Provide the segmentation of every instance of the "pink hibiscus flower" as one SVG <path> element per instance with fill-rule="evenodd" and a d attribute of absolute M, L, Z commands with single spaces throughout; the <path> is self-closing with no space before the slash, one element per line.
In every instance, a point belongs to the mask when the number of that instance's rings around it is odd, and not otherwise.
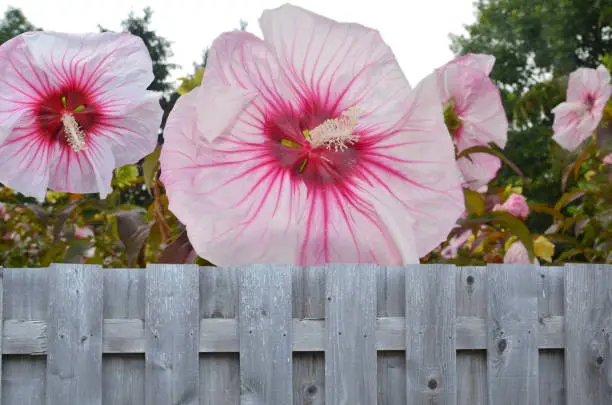
<path fill-rule="evenodd" d="M 110 184 L 114 168 L 137 161 L 154 150 L 162 114 L 157 95 L 146 89 L 153 79 L 151 59 L 142 39 L 129 34 L 110 33 L 79 35 L 48 32 L 29 32 L 12 39 L 0 46 L 0 182 L 26 195 L 44 199 L 47 188 L 64 192 L 87 193 L 99 192 L 102 198 L 112 191 Z"/>
<path fill-rule="evenodd" d="M 612 153 L 611 153 L 604 157 L 603 162 L 604 164 L 608 165 L 612 165 Z"/>
<path fill-rule="evenodd" d="M 457 58 L 440 68 L 434 73 L 437 77 L 440 90 L 440 97 L 445 109 L 445 118 L 458 152 L 462 151 L 475 146 L 487 146 L 491 143 L 495 143 L 501 148 L 505 147 L 507 140 L 508 123 L 501 100 L 499 91 L 488 76 L 494 64 L 495 60 L 493 56 L 481 54 L 469 54 Z M 484 153 L 475 153 L 461 158 L 457 161 L 467 187 L 477 190 L 488 184 L 496 175 L 501 165 L 500 159 L 492 155 Z"/>
<path fill-rule="evenodd" d="M 539 261 L 535 258 L 533 262 L 530 262 L 529 258 L 529 254 L 526 248 L 522 242 L 518 241 L 512 243 L 505 254 L 503 259 L 503 263 L 508 264 L 534 264 L 539 265 Z"/>
<path fill-rule="evenodd" d="M 493 211 L 506 211 L 514 216 L 526 219 L 530 212 L 525 196 L 518 194 L 513 193 L 508 197 L 504 203 L 500 205 L 498 203 L 493 209 Z"/>
<path fill-rule="evenodd" d="M 168 194 L 170 210 L 186 225 L 189 237 L 198 255 L 222 266 L 250 263 L 277 263 L 313 265 L 335 262 L 393 264 L 414 263 L 444 240 L 464 208 L 459 176 L 454 159 L 454 152 L 438 100 L 436 80 L 426 80 L 412 91 L 393 54 L 377 32 L 357 24 L 339 23 L 294 6 L 286 5 L 263 13 L 260 22 L 265 41 L 245 32 L 225 33 L 213 42 L 202 86 L 179 99 L 168 120 L 161 157 L 162 177 Z"/>
<path fill-rule="evenodd" d="M 610 74 L 604 66 L 600 66 L 596 69 L 580 68 L 570 74 L 568 84 L 566 101 L 555 107 L 552 111 L 555 115 L 553 127 L 554 133 L 553 139 L 563 148 L 573 152 L 581 143 L 592 135 L 602 118 L 605 105 L 612 94 L 612 87 L 610 83 Z"/>

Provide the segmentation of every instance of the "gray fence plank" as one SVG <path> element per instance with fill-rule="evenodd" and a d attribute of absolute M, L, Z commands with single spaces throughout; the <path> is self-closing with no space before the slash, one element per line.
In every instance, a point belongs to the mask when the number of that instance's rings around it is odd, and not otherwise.
<path fill-rule="evenodd" d="M 407 394 L 408 404 L 421 405 L 456 405 L 457 401 L 456 350 L 455 345 L 456 337 L 455 324 L 456 308 L 455 287 L 455 267 L 448 265 L 411 265 L 406 268 L 406 362 Z"/>
<path fill-rule="evenodd" d="M 458 405 L 487 405 L 487 367 L 486 352 L 482 350 L 464 350 L 457 353 L 458 390 L 457 394 Z M 465 266 L 457 269 L 456 276 L 457 317 L 471 317 L 475 319 L 482 319 L 484 324 L 487 316 L 486 293 L 486 267 L 471 267 Z M 457 346 L 465 346 L 474 339 L 467 340 L 462 342 L 459 330 L 457 330 Z M 483 341 L 486 342 L 486 327 L 483 336 Z"/>
<path fill-rule="evenodd" d="M 48 316 L 48 270 L 44 268 L 28 269 L 24 268 L 4 269 L 3 283 L 4 287 L 4 310 L 5 324 L 7 319 L 11 319 L 31 321 L 35 320 L 46 321 Z M 39 356 L 11 356 L 3 355 L 3 379 L 2 401 L 3 405 L 43 405 L 45 401 L 46 381 L 45 377 L 46 371 L 46 358 Z M 46 322 L 45 323 L 45 336 L 46 334 Z"/>
<path fill-rule="evenodd" d="M 563 267 L 544 266 L 538 268 L 539 279 L 538 284 L 538 303 L 539 313 L 538 324 L 539 328 L 538 335 L 539 338 L 548 326 L 564 314 L 564 271 Z M 539 364 L 539 398 L 541 404 L 552 405 L 565 405 L 564 372 L 564 349 L 545 349 L 540 351 Z M 559 334 L 564 346 L 564 337 L 563 330 L 559 330 Z"/>
<path fill-rule="evenodd" d="M 612 404 L 612 266 L 602 265 L 570 264 L 565 266 L 566 272 L 566 280 L 565 284 L 566 302 L 565 310 L 566 318 L 566 361 L 565 365 L 567 398 L 567 404 L 575 405 L 600 404 Z"/>
<path fill-rule="evenodd" d="M 294 405 L 325 405 L 325 369 L 323 352 L 293 352 L 293 379 Z M 293 317 L 299 320 L 310 320 L 314 319 L 323 320 L 325 316 L 325 267 L 304 267 L 293 272 Z M 293 336 L 294 344 L 297 338 L 295 332 Z M 306 330 L 312 331 L 312 327 Z"/>
<path fill-rule="evenodd" d="M 292 334 L 292 312 L 291 308 L 292 290 L 292 269 L 288 266 L 271 266 L 253 265 L 239 268 L 239 315 L 241 405 L 285 405 L 293 403 L 291 338 Z"/>
<path fill-rule="evenodd" d="M 539 405 L 539 389 L 537 333 L 538 325 L 537 273 L 534 265 L 488 265 L 487 269 L 488 337 L 487 359 L 488 363 L 488 396 L 490 404 L 509 405 Z"/>
<path fill-rule="evenodd" d="M 234 353 L 212 353 L 200 354 L 200 405 L 239 405 L 240 395 L 239 360 L 238 350 Z M 210 319 L 223 320 L 227 318 L 234 322 L 238 312 L 238 287 L 237 270 L 233 268 L 200 267 L 200 316 L 206 320 Z M 207 330 L 204 322 L 201 322 L 201 333 L 216 335 L 218 329 L 212 328 Z M 237 331 L 234 339 L 238 340 Z"/>
<path fill-rule="evenodd" d="M 400 335 L 401 345 L 397 350 L 389 351 L 378 351 L 377 365 L 378 404 L 385 405 L 406 405 L 406 369 L 405 342 L 404 334 L 398 333 Z M 384 267 L 378 268 L 377 291 L 377 318 L 397 317 L 403 319 L 403 325 L 405 329 L 405 306 L 406 302 L 405 295 L 405 269 L 401 267 Z M 380 329 L 377 327 L 377 344 L 380 343 Z"/>
<path fill-rule="evenodd" d="M 199 371 L 198 356 L 199 334 L 199 267 L 195 265 L 156 265 L 147 265 L 146 276 L 146 290 L 145 323 L 146 327 L 145 362 L 145 396 L 147 405 L 165 405 L 170 404 L 199 405 Z"/>
<path fill-rule="evenodd" d="M 376 267 L 368 265 L 329 265 L 327 269 L 326 292 L 327 296 L 326 311 L 326 322 L 327 334 L 325 359 L 326 367 L 325 376 L 326 402 L 332 404 L 366 405 L 375 404 L 377 399 L 377 364 L 375 335 L 376 315 Z"/>
<path fill-rule="evenodd" d="M 59 264 L 49 267 L 49 305 L 46 401 L 47 405 L 72 404 L 102 404 L 102 368 L 103 282 L 102 268 L 98 266 L 73 264 Z"/>
<path fill-rule="evenodd" d="M 142 335 L 144 335 L 145 295 L 145 272 L 141 269 L 105 269 L 103 273 L 104 277 L 104 319 L 117 321 L 128 319 L 141 321 L 139 325 L 142 329 Z M 103 359 L 103 404 L 107 405 L 134 404 L 145 404 L 145 362 L 143 353 L 128 355 L 121 353 L 117 354 L 106 354 Z M 109 324 L 105 321 L 104 330 L 104 344 L 108 344 Z M 124 347 L 119 340 L 112 339 L 110 342 L 114 348 Z"/>

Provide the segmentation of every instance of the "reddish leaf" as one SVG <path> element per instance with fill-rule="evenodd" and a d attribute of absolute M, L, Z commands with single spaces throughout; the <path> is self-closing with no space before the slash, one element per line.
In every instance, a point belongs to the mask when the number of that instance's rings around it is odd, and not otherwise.
<path fill-rule="evenodd" d="M 197 255 L 188 238 L 186 230 L 183 230 L 175 240 L 166 247 L 159 258 L 158 263 L 169 264 L 193 264 L 194 261 Z"/>
<path fill-rule="evenodd" d="M 491 147 L 483 146 L 475 146 L 464 150 L 457 155 L 457 159 L 462 157 L 466 157 L 473 153 L 484 153 L 492 155 L 497 157 L 501 160 L 520 176 L 524 183 L 525 181 L 525 177 L 521 170 L 502 153 L 499 151 Z"/>

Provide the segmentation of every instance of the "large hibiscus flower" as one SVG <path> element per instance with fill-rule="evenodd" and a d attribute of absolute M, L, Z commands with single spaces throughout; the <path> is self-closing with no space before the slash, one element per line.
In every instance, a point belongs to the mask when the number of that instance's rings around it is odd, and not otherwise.
<path fill-rule="evenodd" d="M 112 170 L 123 165 L 136 162 L 155 148 L 162 113 L 157 94 L 146 89 L 153 79 L 151 58 L 142 40 L 130 34 L 109 33 L 80 35 L 47 32 L 29 32 L 13 38 L 0 47 L 0 182 L 26 195 L 44 199 L 48 187 L 57 191 L 81 193 L 99 192 L 102 198 L 111 192 Z"/>
<path fill-rule="evenodd" d="M 191 241 L 198 254 L 221 266 L 251 263 L 290 263 L 312 265 L 336 262 L 390 265 L 414 263 L 444 240 L 464 208 L 459 174 L 455 162 L 453 145 L 443 119 L 436 80 L 426 80 L 412 91 L 393 54 L 377 32 L 357 24 L 339 23 L 288 4 L 264 13 L 260 20 L 264 41 L 246 32 L 225 33 L 213 42 L 202 86 L 177 101 L 165 128 L 165 143 L 161 157 L 162 175 L 172 212 L 185 224 Z"/>

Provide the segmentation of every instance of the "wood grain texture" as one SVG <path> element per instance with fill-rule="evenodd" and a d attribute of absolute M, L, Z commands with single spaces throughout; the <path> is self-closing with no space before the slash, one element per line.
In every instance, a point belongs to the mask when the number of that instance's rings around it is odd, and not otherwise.
<path fill-rule="evenodd" d="M 166 405 L 170 404 L 199 405 L 199 366 L 198 355 L 199 333 L 199 268 L 195 265 L 157 265 L 148 265 L 146 272 L 145 335 L 145 384 L 147 405 Z"/>
<path fill-rule="evenodd" d="M 48 269 L 5 269 L 3 278 L 4 290 L 4 301 L 5 333 L 7 320 L 22 320 L 28 322 L 38 320 L 43 321 L 45 328 L 44 347 L 46 352 L 46 327 L 48 316 Z M 2 400 L 3 405 L 45 405 L 46 377 L 46 358 L 38 356 L 8 355 L 4 351 L 2 379 L 3 381 Z M 6 350 L 6 340 L 3 339 L 3 349 Z"/>
<path fill-rule="evenodd" d="M 600 404 L 612 404 L 612 266 L 598 265 L 571 264 L 566 266 L 566 275 L 565 288 L 566 298 L 565 302 L 566 326 L 566 360 L 565 364 L 567 399 L 567 404 L 575 405 Z"/>
<path fill-rule="evenodd" d="M 456 349 L 455 345 L 456 339 L 455 322 L 456 308 L 455 287 L 455 267 L 448 265 L 411 265 L 406 268 L 406 347 L 406 360 L 407 398 L 409 404 L 420 405 L 457 405 Z"/>
<path fill-rule="evenodd" d="M 406 367 L 405 344 L 405 316 L 406 312 L 405 285 L 406 275 L 404 267 L 379 267 L 377 273 L 377 325 L 376 330 L 378 355 L 377 364 L 378 404 L 391 405 L 406 405 Z M 390 319 L 396 320 L 399 322 L 383 322 Z M 400 331 L 394 326 L 398 325 Z"/>
<path fill-rule="evenodd" d="M 549 326 L 564 315 L 564 268 L 547 266 L 538 268 L 538 306 L 539 310 L 538 325 L 538 337 L 544 335 Z M 560 348 L 553 349 L 546 348 L 540 350 L 539 363 L 539 395 L 540 405 L 566 405 L 565 398 L 564 377 L 564 350 Z M 560 341 L 558 346 L 565 347 L 563 328 L 556 333 Z"/>
<path fill-rule="evenodd" d="M 325 267 L 305 267 L 293 272 L 292 276 L 293 306 L 293 392 L 295 405 L 325 405 L 325 384 L 324 343 L 325 291 Z M 310 342 L 315 342 L 314 333 L 319 337 L 317 345 L 321 351 L 304 351 L 296 352 L 296 347 L 302 347 Z"/>
<path fill-rule="evenodd" d="M 293 403 L 293 392 L 291 339 L 292 331 L 291 323 L 292 315 L 291 299 L 292 295 L 292 268 L 288 266 L 269 266 L 253 265 L 240 268 L 239 275 L 239 324 L 241 405 L 285 405 Z"/>
<path fill-rule="evenodd" d="M 102 268 L 98 266 L 74 264 L 70 265 L 66 264 L 59 266 L 53 264 L 49 270 L 49 306 L 48 347 L 46 377 L 46 405 L 69 404 L 102 405 L 102 336 L 103 314 L 103 279 Z"/>
<path fill-rule="evenodd" d="M 376 293 L 377 267 L 368 265 L 328 265 L 327 269 L 326 288 L 326 317 L 325 392 L 326 402 L 334 404 L 368 405 L 377 403 L 377 363 L 375 337 L 376 311 Z"/>
<path fill-rule="evenodd" d="M 537 273 L 535 267 L 530 265 L 489 265 L 486 270 L 487 280 L 488 333 L 487 366 L 488 399 L 490 403 L 502 405 L 539 405 L 539 362 L 536 336 L 538 328 L 538 308 Z"/>
<path fill-rule="evenodd" d="M 210 344 L 209 339 L 220 343 L 218 331 L 223 330 L 224 322 L 229 322 L 230 335 L 223 335 L 220 339 L 227 339 L 235 350 L 214 350 L 200 355 L 200 405 L 239 405 L 240 399 L 240 393 L 238 323 L 236 318 L 238 313 L 238 283 L 237 270 L 233 268 L 200 267 L 200 314 L 201 318 L 200 329 L 200 347 L 217 347 L 214 343 Z"/>
<path fill-rule="evenodd" d="M 145 368 L 144 349 L 145 341 L 144 337 L 145 295 L 145 270 L 139 269 L 109 269 L 103 271 L 104 279 L 104 332 L 103 349 L 105 354 L 103 358 L 103 404 L 117 405 L 124 404 L 136 405 L 145 403 Z M 125 354 L 123 350 L 132 350 L 141 348 L 140 352 Z"/>

